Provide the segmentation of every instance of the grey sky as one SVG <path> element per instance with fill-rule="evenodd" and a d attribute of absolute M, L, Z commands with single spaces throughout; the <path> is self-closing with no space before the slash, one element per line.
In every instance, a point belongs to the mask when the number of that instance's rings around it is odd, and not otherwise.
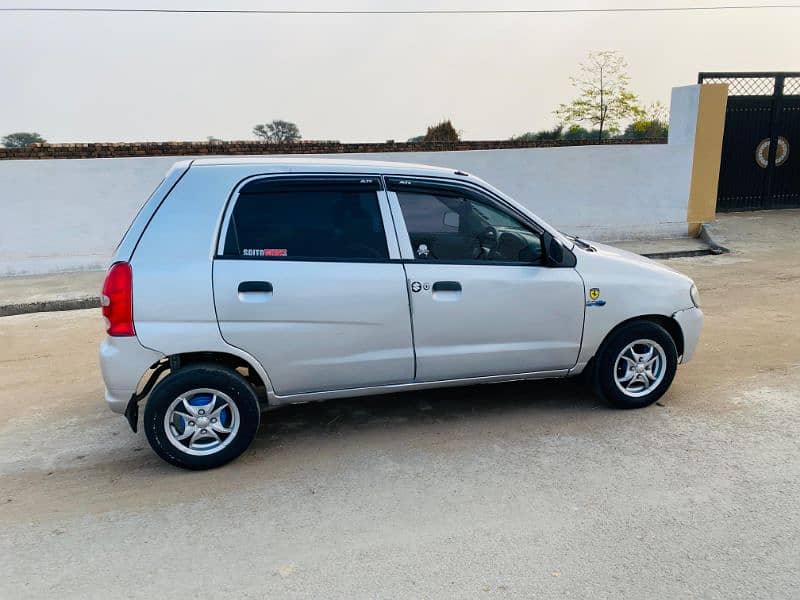
<path fill-rule="evenodd" d="M 312 16 L 0 14 L 0 135 L 13 131 L 37 130 L 50 141 L 201 140 L 210 135 L 227 139 L 250 139 L 252 125 L 279 117 L 298 123 L 304 138 L 350 141 L 402 140 L 423 132 L 427 124 L 450 117 L 467 139 L 503 139 L 520 132 L 554 126 L 553 108 L 573 95 L 568 78 L 589 50 L 618 49 L 627 57 L 633 90 L 645 101 L 668 101 L 671 86 L 694 83 L 699 70 L 791 70 L 800 68 L 800 9 L 693 13 L 419 16 Z M 687 6 L 693 3 L 670 0 L 535 1 L 463 0 L 420 1 L 340 0 L 298 2 L 178 0 L 0 0 L 0 6 L 116 6 L 191 8 L 521 8 L 627 6 Z M 742 3 L 746 0 L 703 0 L 702 4 Z"/>

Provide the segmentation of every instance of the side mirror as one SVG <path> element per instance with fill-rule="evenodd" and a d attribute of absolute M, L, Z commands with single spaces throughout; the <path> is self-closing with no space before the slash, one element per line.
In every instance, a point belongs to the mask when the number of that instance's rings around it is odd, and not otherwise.
<path fill-rule="evenodd" d="M 553 267 L 574 267 L 576 263 L 574 255 L 563 247 L 560 242 L 549 233 L 545 231 L 542 236 L 542 242 L 543 252 L 545 260 L 545 265 Z"/>
<path fill-rule="evenodd" d="M 459 213 L 450 211 L 444 213 L 443 218 L 443 224 L 448 227 L 458 229 L 460 224 L 460 218 Z"/>
<path fill-rule="evenodd" d="M 564 250 L 560 243 L 556 239 L 549 235 L 550 240 L 547 246 L 547 254 L 548 258 L 551 258 L 554 263 L 559 265 L 563 262 L 564 256 Z"/>

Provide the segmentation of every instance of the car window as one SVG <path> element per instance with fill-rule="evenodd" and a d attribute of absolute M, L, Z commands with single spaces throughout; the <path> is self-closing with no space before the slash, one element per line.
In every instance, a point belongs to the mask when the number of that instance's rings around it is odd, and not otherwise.
<path fill-rule="evenodd" d="M 420 233 L 451 233 L 458 230 L 457 224 L 447 222 L 445 216 L 448 212 L 456 212 L 458 208 L 458 200 L 446 197 L 438 197 L 434 195 L 422 194 L 407 194 L 401 203 L 404 219 L 408 229 Z"/>
<path fill-rule="evenodd" d="M 315 184 L 305 188 L 296 185 L 288 189 L 279 188 L 271 190 L 268 186 L 256 186 L 252 194 L 241 191 L 231 216 L 224 244 L 224 256 L 235 257 L 326 259 L 388 259 L 388 249 L 377 194 L 374 190 L 348 189 L 338 185 L 327 190 L 323 185 Z"/>
<path fill-rule="evenodd" d="M 440 261 L 463 261 L 538 264 L 541 260 L 541 239 L 539 234 L 533 231 L 515 217 L 492 205 L 467 196 L 445 192 L 398 191 L 397 196 L 409 235 L 413 253 L 417 260 Z"/>

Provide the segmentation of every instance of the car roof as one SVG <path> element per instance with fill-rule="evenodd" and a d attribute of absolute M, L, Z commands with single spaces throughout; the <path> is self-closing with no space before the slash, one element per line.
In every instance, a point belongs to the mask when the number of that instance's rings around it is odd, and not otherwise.
<path fill-rule="evenodd" d="M 330 172 L 336 169 L 341 169 L 345 171 L 377 171 L 388 174 L 394 173 L 406 175 L 420 175 L 449 176 L 456 174 L 463 175 L 467 174 L 453 168 L 439 167 L 421 164 L 386 161 L 355 159 L 341 159 L 300 157 L 272 157 L 252 156 L 250 157 L 222 158 L 212 158 L 196 159 L 191 162 L 191 167 L 234 166 L 242 166 L 265 167 L 272 171 L 294 171 L 300 168 L 304 171 L 311 171 Z"/>

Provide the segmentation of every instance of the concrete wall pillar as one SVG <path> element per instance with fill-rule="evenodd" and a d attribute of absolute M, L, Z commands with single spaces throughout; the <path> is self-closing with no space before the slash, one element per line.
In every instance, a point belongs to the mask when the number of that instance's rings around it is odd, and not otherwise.
<path fill-rule="evenodd" d="M 719 176 L 725 121 L 728 88 L 728 84 L 704 84 L 699 87 L 698 105 L 693 150 L 693 157 L 690 188 L 687 209 L 688 234 L 698 235 L 701 224 L 715 220 Z"/>
<path fill-rule="evenodd" d="M 686 156 L 688 177 L 685 181 L 687 200 L 687 224 L 688 234 L 694 236 L 698 234 L 701 224 L 715 220 L 717 192 L 727 97 L 727 84 L 712 84 L 708 85 L 692 85 L 673 88 L 671 100 L 669 145 L 682 149 Z"/>

